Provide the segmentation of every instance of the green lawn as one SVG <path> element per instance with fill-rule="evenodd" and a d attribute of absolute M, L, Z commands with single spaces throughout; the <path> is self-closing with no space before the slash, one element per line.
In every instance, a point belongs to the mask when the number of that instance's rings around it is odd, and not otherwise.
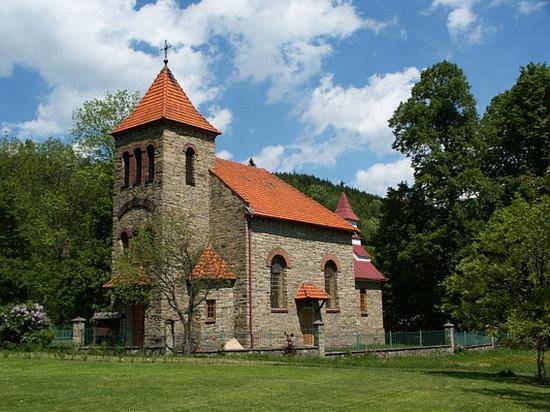
<path fill-rule="evenodd" d="M 538 384 L 531 376 L 534 365 L 533 353 L 520 351 L 499 350 L 487 352 L 449 355 L 436 355 L 426 358 L 399 358 L 386 360 L 361 357 L 320 360 L 225 358 L 183 359 L 146 361 L 139 358 L 124 358 L 48 359 L 42 354 L 39 359 L 25 359 L 22 354 L 0 353 L 0 409 L 14 411 L 74 410 L 99 411 L 122 410 L 172 411 L 177 410 L 321 410 L 454 410 L 467 411 L 550 410 L 550 387 Z M 504 377 L 497 373 L 504 369 L 511 369 L 516 376 Z"/>

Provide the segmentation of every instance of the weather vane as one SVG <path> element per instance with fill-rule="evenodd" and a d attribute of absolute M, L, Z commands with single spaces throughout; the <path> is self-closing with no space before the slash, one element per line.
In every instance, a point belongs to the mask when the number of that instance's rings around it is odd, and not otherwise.
<path fill-rule="evenodd" d="M 164 52 L 164 64 L 166 65 L 168 62 L 168 56 L 167 58 L 168 53 L 168 49 L 172 48 L 172 45 L 169 45 L 166 39 L 164 42 L 164 47 L 161 48 L 161 51 Z"/>

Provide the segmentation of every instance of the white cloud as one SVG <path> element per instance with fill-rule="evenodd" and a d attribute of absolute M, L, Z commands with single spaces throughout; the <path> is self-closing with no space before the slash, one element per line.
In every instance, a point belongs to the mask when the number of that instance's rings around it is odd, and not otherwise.
<path fill-rule="evenodd" d="M 234 157 L 232 153 L 226 150 L 221 150 L 221 151 L 216 153 L 216 156 L 219 158 L 227 160 L 232 160 Z"/>
<path fill-rule="evenodd" d="M 441 7 L 450 10 L 447 19 L 447 29 L 453 41 L 459 43 L 474 44 L 478 44 L 482 43 L 486 34 L 495 31 L 493 27 L 487 26 L 474 10 L 475 6 L 480 0 L 433 0 L 431 6 L 431 10 Z"/>
<path fill-rule="evenodd" d="M 75 2 L 71 0 L 37 0 L 31 1 L 0 1 L 0 76 L 10 76 L 16 64 L 37 72 L 52 91 L 41 100 L 35 119 L 9 126 L 22 135 L 42 135 L 65 132 L 70 128 L 72 110 L 88 98 L 103 96 L 105 92 L 122 88 L 145 90 L 160 67 L 160 58 L 140 51 L 135 44 L 157 49 L 166 38 L 175 46 L 169 56 L 171 69 L 196 105 L 208 105 L 214 103 L 222 90 L 212 71 L 212 63 L 222 59 L 232 70 L 235 78 L 262 82 L 267 81 L 269 85 L 268 97 L 272 102 L 290 93 L 321 70 L 324 60 L 331 54 L 334 42 L 348 37 L 357 30 L 366 29 L 378 32 L 394 22 L 381 22 L 361 16 L 350 2 L 339 0 L 206 0 L 181 8 L 176 0 L 160 0 L 137 9 L 133 0 Z M 229 122 L 228 111 L 220 120 Z"/>
<path fill-rule="evenodd" d="M 539 1 L 531 0 L 521 0 L 518 4 L 518 10 L 523 14 L 528 15 L 541 10 L 546 7 L 550 7 L 550 1 L 546 0 L 537 0 Z"/>
<path fill-rule="evenodd" d="M 262 153 L 262 157 L 269 153 L 269 164 L 271 169 L 290 171 L 308 164 L 324 166 L 333 166 L 342 154 L 368 148 L 381 156 L 392 151 L 393 136 L 387 122 L 399 104 L 410 96 L 410 90 L 420 76 L 420 71 L 412 66 L 400 72 L 369 76 L 364 87 L 345 87 L 334 84 L 332 76 L 328 75 L 323 78 L 318 86 L 302 104 L 300 118 L 306 128 L 306 133 L 287 146 L 266 146 L 267 153 Z"/>
<path fill-rule="evenodd" d="M 272 145 L 264 147 L 257 155 L 252 157 L 256 165 L 271 171 L 275 171 L 279 169 L 283 161 L 283 156 L 285 149 L 283 145 L 271 146 Z"/>
<path fill-rule="evenodd" d="M 228 132 L 231 124 L 233 120 L 233 116 L 231 111 L 226 108 L 220 108 L 216 106 L 210 108 L 209 112 L 208 121 L 222 132 Z"/>
<path fill-rule="evenodd" d="M 414 179 L 412 166 L 409 159 L 401 159 L 396 161 L 387 163 L 377 163 L 371 166 L 366 170 L 361 170 L 357 171 L 354 184 L 359 188 L 367 192 L 385 196 L 388 187 L 395 186 L 401 182 L 413 183 Z"/>

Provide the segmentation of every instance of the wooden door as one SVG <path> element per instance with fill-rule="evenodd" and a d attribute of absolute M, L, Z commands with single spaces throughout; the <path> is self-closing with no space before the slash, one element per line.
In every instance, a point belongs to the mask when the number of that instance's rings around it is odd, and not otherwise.
<path fill-rule="evenodd" d="M 313 321 L 314 315 L 312 306 L 305 306 L 301 308 L 301 316 L 300 323 L 303 337 L 303 341 L 304 345 L 313 345 L 314 341 L 313 326 Z"/>
<path fill-rule="evenodd" d="M 138 304 L 134 306 L 133 315 L 133 346 L 139 347 L 143 347 L 144 341 L 144 324 L 145 310 L 143 305 Z"/>

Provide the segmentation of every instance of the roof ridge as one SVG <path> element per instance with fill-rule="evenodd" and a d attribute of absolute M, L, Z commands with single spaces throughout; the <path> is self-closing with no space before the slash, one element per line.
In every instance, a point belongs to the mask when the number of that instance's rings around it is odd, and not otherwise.
<path fill-rule="evenodd" d="M 260 167 L 252 166 L 242 163 L 220 158 L 216 158 L 216 161 L 224 162 L 230 164 L 231 164 L 253 171 L 258 171 L 276 180 L 281 184 L 288 188 L 298 196 L 307 201 L 312 202 L 331 215 L 337 219 L 343 224 L 356 231 L 359 229 L 353 227 L 348 221 L 339 216 L 333 211 L 329 209 L 309 196 L 305 194 L 266 169 Z M 223 177 L 214 172 L 214 173 L 220 180 L 224 181 Z M 230 184 L 227 182 L 223 182 L 228 186 L 231 188 Z M 262 216 L 262 212 L 257 212 L 258 215 Z M 245 203 L 250 204 L 250 202 L 245 201 Z"/>

